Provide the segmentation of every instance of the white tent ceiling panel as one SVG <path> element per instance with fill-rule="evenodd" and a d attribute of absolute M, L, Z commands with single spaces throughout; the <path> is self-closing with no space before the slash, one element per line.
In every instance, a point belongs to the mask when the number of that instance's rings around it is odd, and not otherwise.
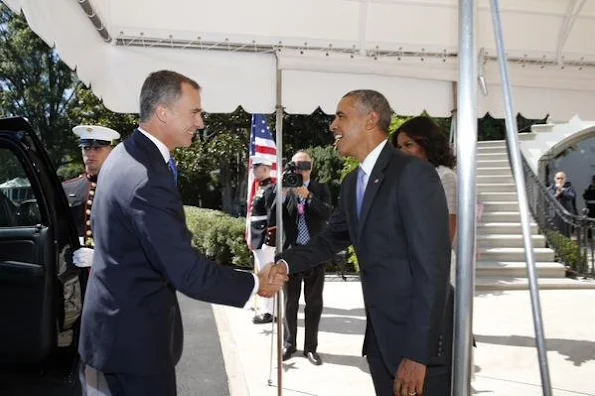
<path fill-rule="evenodd" d="M 271 46 L 283 42 L 279 65 L 283 71 L 283 104 L 289 112 L 310 112 L 319 106 L 332 114 L 338 100 L 348 90 L 356 88 L 375 88 L 385 93 L 398 114 L 417 114 L 424 109 L 435 115 L 449 115 L 453 105 L 452 82 L 457 80 L 458 0 L 261 0 L 257 2 L 241 0 L 88 0 L 111 36 L 110 44 L 103 41 L 77 0 L 0 0 L 16 11 L 22 10 L 34 31 L 55 48 L 61 57 L 112 110 L 126 112 L 137 111 L 139 86 L 149 72 L 162 68 L 173 69 L 189 75 L 204 87 L 204 108 L 212 112 L 228 112 L 241 105 L 249 112 L 273 112 L 275 103 L 275 55 Z M 595 110 L 591 110 L 595 88 L 595 33 L 595 0 L 587 0 L 575 18 L 569 6 L 571 0 L 501 0 L 502 18 L 508 56 L 518 58 L 510 64 L 516 110 L 529 118 L 550 114 L 557 119 L 565 119 L 576 112 L 584 118 L 595 118 Z M 489 54 L 483 74 L 489 87 L 489 97 L 480 97 L 479 114 L 503 115 L 497 66 L 492 57 L 495 53 L 489 1 L 479 0 L 478 23 L 478 48 L 484 47 Z M 565 66 L 552 64 L 559 46 Z M 546 67 L 539 67 L 540 60 L 548 61 Z M 562 34 L 566 25 L 569 34 Z"/>
<path fill-rule="evenodd" d="M 312 113 L 318 105 L 326 114 L 335 114 L 337 103 L 344 94 L 351 90 L 364 88 L 377 90 L 385 95 L 396 112 L 401 115 L 419 115 L 424 110 L 435 116 L 449 117 L 453 108 L 453 101 L 452 84 L 444 81 L 423 80 L 408 78 L 363 74 L 332 73 L 322 72 L 289 70 L 283 72 L 283 101 L 286 105 L 286 111 L 290 113 Z"/>

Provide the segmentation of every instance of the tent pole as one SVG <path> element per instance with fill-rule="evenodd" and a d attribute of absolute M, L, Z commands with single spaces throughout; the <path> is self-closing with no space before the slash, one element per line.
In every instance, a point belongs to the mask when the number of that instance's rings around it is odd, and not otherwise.
<path fill-rule="evenodd" d="M 282 208 L 283 210 L 282 187 L 282 172 L 283 168 L 282 141 L 283 117 L 284 109 L 282 105 L 282 72 L 279 65 L 279 60 L 277 52 L 275 52 L 276 66 L 276 120 L 275 124 L 276 134 L 277 162 L 276 206 L 276 223 L 277 227 L 276 238 L 276 250 L 277 254 L 282 252 L 283 246 L 282 241 L 283 229 Z M 282 382 L 283 367 L 282 363 L 283 345 L 284 304 L 284 300 L 283 289 L 277 293 L 276 303 L 277 319 L 277 395 L 282 396 L 283 391 Z"/>
<path fill-rule="evenodd" d="M 470 396 L 472 332 L 472 319 L 475 275 L 476 209 L 476 152 L 477 130 L 477 67 L 476 44 L 476 24 L 477 6 L 475 0 L 459 0 L 459 58 L 456 139 L 458 190 L 457 256 L 453 370 L 453 395 L 462 396 Z"/>
<path fill-rule="evenodd" d="M 506 126 L 509 152 L 512 169 L 518 195 L 519 207 L 527 267 L 532 305 L 532 309 L 542 386 L 543 395 L 551 396 L 552 392 L 549 373 L 546 348 L 537 278 L 530 225 L 530 217 L 527 194 L 524 177 L 518 134 L 518 128 L 513 107 L 510 83 L 499 8 L 499 0 L 492 0 L 492 17 L 502 84 L 503 94 L 505 105 Z"/>

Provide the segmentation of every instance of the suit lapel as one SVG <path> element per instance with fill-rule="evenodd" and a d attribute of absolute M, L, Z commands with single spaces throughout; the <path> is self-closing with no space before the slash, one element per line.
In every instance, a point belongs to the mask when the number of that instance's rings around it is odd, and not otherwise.
<path fill-rule="evenodd" d="M 384 179 L 384 171 L 389 162 L 390 154 L 395 150 L 387 141 L 368 179 L 358 223 L 358 240 L 363 228 L 367 217 L 371 209 L 375 197 Z M 353 206 L 355 209 L 355 201 Z M 355 192 L 355 186 L 353 190 Z"/>

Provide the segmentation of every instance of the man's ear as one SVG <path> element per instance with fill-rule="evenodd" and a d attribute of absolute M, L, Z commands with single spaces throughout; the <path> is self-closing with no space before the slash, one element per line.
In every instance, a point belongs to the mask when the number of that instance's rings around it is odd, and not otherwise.
<path fill-rule="evenodd" d="M 372 111 L 366 116 L 365 127 L 366 131 L 369 131 L 376 128 L 378 126 L 379 120 L 379 113 L 377 112 Z"/>
<path fill-rule="evenodd" d="M 167 122 L 168 116 L 168 111 L 167 107 L 161 104 L 157 106 L 155 113 L 157 118 L 163 123 Z"/>

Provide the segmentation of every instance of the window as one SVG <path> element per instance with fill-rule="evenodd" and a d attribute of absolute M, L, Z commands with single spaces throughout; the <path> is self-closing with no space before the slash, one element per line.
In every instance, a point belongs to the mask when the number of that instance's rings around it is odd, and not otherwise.
<path fill-rule="evenodd" d="M 0 147 L 0 182 L 0 227 L 31 226 L 42 223 L 37 201 L 29 180 L 21 162 L 13 152 L 5 147 Z"/>

